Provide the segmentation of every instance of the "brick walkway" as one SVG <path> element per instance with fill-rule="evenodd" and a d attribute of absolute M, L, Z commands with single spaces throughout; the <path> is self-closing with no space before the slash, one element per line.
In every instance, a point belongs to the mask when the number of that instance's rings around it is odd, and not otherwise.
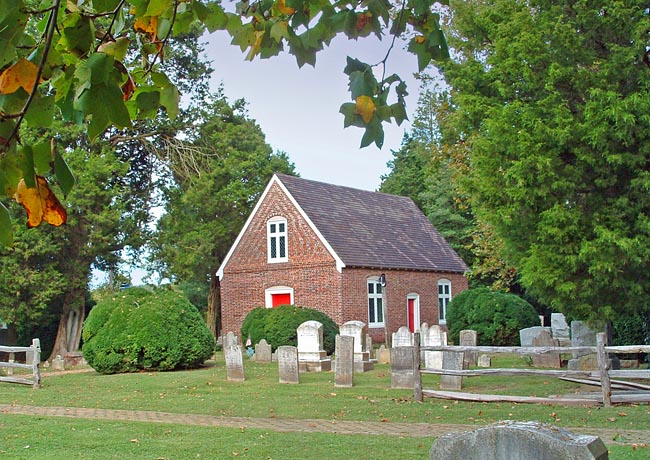
<path fill-rule="evenodd" d="M 60 407 L 48 407 L 0 404 L 0 414 L 10 414 L 76 418 L 190 425 L 258 429 L 281 432 L 311 432 L 414 437 L 438 437 L 450 432 L 474 430 L 479 426 L 473 425 L 429 424 L 423 423 L 367 422 L 315 419 L 250 418 L 244 417 L 230 417 L 148 411 L 137 411 Z M 607 444 L 624 444 L 645 443 L 650 445 L 650 431 L 640 430 L 619 430 L 596 428 L 576 428 L 566 427 L 571 432 L 598 436 Z"/>

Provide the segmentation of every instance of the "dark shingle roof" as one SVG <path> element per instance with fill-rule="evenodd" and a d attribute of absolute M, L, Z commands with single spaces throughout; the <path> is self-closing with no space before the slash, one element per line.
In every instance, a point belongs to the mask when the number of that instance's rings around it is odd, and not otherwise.
<path fill-rule="evenodd" d="M 467 271 L 467 266 L 427 219 L 410 198 L 328 184 L 281 174 L 277 176 L 341 259 L 346 266 L 457 272 Z"/>

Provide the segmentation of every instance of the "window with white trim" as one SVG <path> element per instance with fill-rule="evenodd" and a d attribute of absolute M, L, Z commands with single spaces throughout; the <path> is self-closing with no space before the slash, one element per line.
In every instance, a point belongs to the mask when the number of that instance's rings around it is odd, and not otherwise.
<path fill-rule="evenodd" d="M 451 281 L 442 279 L 438 281 L 438 302 L 439 324 L 446 324 L 446 319 L 447 307 L 451 299 Z"/>
<path fill-rule="evenodd" d="M 369 278 L 367 282 L 368 304 L 368 327 L 384 327 L 384 322 L 382 288 L 378 278 Z"/>
<path fill-rule="evenodd" d="M 284 262 L 288 262 L 288 243 L 287 220 L 281 217 L 274 217 L 267 222 L 267 258 L 269 263 Z"/>

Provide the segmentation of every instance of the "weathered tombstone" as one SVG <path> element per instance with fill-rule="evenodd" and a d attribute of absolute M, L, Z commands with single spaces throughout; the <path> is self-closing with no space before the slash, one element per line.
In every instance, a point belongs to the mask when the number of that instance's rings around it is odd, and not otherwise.
<path fill-rule="evenodd" d="M 477 363 L 478 367 L 484 368 L 488 368 L 491 367 L 491 358 L 489 355 L 483 354 L 478 357 L 478 361 Z"/>
<path fill-rule="evenodd" d="M 390 362 L 390 350 L 386 348 L 386 346 L 382 344 L 377 351 L 377 360 L 379 364 L 389 364 Z"/>
<path fill-rule="evenodd" d="M 569 346 L 571 345 L 570 330 L 569 325 L 567 324 L 565 316 L 561 313 L 551 313 L 551 327 L 552 337 L 558 341 L 560 347 Z"/>
<path fill-rule="evenodd" d="M 428 323 L 425 322 L 420 325 L 420 347 L 424 347 L 428 345 L 429 337 L 429 333 L 430 327 Z M 426 367 L 426 359 L 425 350 L 421 349 L 420 354 L 420 360 L 424 367 Z"/>
<path fill-rule="evenodd" d="M 532 354 L 532 360 L 534 367 L 557 368 L 561 368 L 561 360 L 559 352 L 549 352 L 542 354 Z M 543 330 L 538 336 L 533 338 L 532 345 L 534 347 L 558 347 L 558 341 L 552 337 L 550 332 Z"/>
<path fill-rule="evenodd" d="M 366 336 L 366 341 L 365 348 L 367 352 L 368 350 L 369 356 L 369 358 L 372 362 L 374 357 L 373 354 L 373 345 L 372 338 L 368 333 Z"/>
<path fill-rule="evenodd" d="M 56 355 L 52 360 L 52 367 L 51 365 L 52 370 L 55 370 L 60 371 L 65 370 L 65 367 L 64 360 L 61 355 Z"/>
<path fill-rule="evenodd" d="M 300 372 L 318 372 L 331 370 L 331 359 L 327 355 L 323 348 L 323 324 L 317 321 L 311 320 L 302 323 L 297 329 L 297 337 L 299 368 Z"/>
<path fill-rule="evenodd" d="M 428 346 L 447 346 L 447 333 L 438 325 L 432 325 L 429 330 Z M 425 351 L 425 367 L 431 369 L 443 369 L 442 362 L 442 351 Z"/>
<path fill-rule="evenodd" d="M 234 382 L 240 382 L 245 381 L 245 377 L 244 370 L 242 352 L 241 346 L 237 345 L 229 345 L 224 350 L 225 360 L 226 364 L 227 380 Z"/>
<path fill-rule="evenodd" d="M 442 370 L 464 370 L 464 352 L 444 351 L 442 355 Z M 445 390 L 452 390 L 459 391 L 462 387 L 462 376 L 452 375 L 446 375 L 442 374 L 440 380 L 440 389 Z"/>
<path fill-rule="evenodd" d="M 231 346 L 234 346 L 239 344 L 239 340 L 237 336 L 231 331 L 226 334 L 226 335 L 223 339 L 223 345 L 224 351 L 227 347 Z"/>
<path fill-rule="evenodd" d="M 413 332 L 412 334 L 407 326 L 401 326 L 397 331 L 392 334 L 392 347 L 410 347 L 414 346 L 413 337 Z"/>
<path fill-rule="evenodd" d="M 429 456 L 430 460 L 504 460 L 558 460 L 562 459 L 583 460 L 608 460 L 608 451 L 601 439 L 595 436 L 574 434 L 562 428 L 538 422 L 527 422 L 505 421 L 472 431 L 459 433 L 455 432 L 444 435 L 436 439 L 430 450 Z"/>
<path fill-rule="evenodd" d="M 459 346 L 477 346 L 477 331 L 473 330 L 461 330 L 459 334 Z M 473 351 L 471 352 L 464 352 L 465 359 L 466 363 L 466 367 L 471 366 L 476 366 L 478 357 L 478 352 Z"/>
<path fill-rule="evenodd" d="M 520 347 L 533 347 L 533 338 L 538 337 L 541 331 L 546 331 L 551 332 L 551 329 L 549 327 L 537 326 L 527 328 L 519 330 L 520 340 Z"/>
<path fill-rule="evenodd" d="M 76 352 L 66 352 L 63 356 L 64 364 L 65 368 L 71 368 L 80 366 L 87 365 L 87 362 L 84 357 L 82 352 L 78 351 Z M 29 356 L 27 362 L 30 362 Z"/>
<path fill-rule="evenodd" d="M 342 336 L 349 336 L 354 338 L 354 372 L 365 372 L 373 369 L 375 365 L 370 361 L 368 351 L 363 348 L 365 348 L 367 331 L 365 323 L 358 321 L 349 321 L 341 325 L 339 333 Z"/>
<path fill-rule="evenodd" d="M 353 336 L 336 335 L 335 342 L 335 354 L 336 358 L 335 369 L 335 387 L 352 387 L 353 383 L 354 363 L 354 344 L 355 340 Z"/>
<path fill-rule="evenodd" d="M 260 342 L 255 345 L 255 361 L 259 363 L 271 363 L 272 359 L 272 347 L 265 339 L 261 339 Z"/>
<path fill-rule="evenodd" d="M 399 347 L 392 347 L 390 350 L 391 376 L 391 388 L 396 389 L 414 389 L 415 385 L 414 352 L 415 348 L 412 346 L 401 346 Z"/>
<path fill-rule="evenodd" d="M 279 346 L 276 351 L 279 373 L 279 383 L 295 384 L 299 384 L 299 372 L 298 349 L 292 346 Z"/>
<path fill-rule="evenodd" d="M 571 321 L 571 345 L 574 347 L 595 347 L 597 343 L 596 336 L 596 332 L 589 326 L 587 322 L 581 321 Z M 568 370 L 598 370 L 598 363 L 597 354 L 594 352 L 573 352 L 573 359 L 569 360 L 568 365 Z"/>

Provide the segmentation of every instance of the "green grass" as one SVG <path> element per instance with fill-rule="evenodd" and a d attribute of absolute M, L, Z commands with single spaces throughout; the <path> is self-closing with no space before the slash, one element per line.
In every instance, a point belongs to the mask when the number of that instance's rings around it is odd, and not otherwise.
<path fill-rule="evenodd" d="M 349 388 L 334 388 L 333 373 L 300 374 L 300 385 L 279 385 L 277 365 L 246 362 L 246 383 L 228 383 L 221 354 L 218 360 L 203 369 L 179 372 L 102 375 L 92 372 L 50 376 L 45 372 L 42 388 L 35 390 L 23 385 L 0 384 L 0 403 L 12 403 L 20 405 L 56 406 L 155 411 L 223 416 L 327 419 L 484 425 L 501 420 L 536 420 L 564 427 L 591 427 L 617 429 L 647 429 L 650 416 L 650 405 L 636 405 L 607 408 L 572 407 L 520 404 L 458 402 L 428 399 L 421 403 L 413 402 L 411 390 L 391 390 L 389 366 L 376 366 L 374 371 L 354 376 L 355 387 Z M 18 459 L 63 458 L 59 454 L 47 456 L 56 447 L 69 459 L 139 458 L 161 459 L 210 458 L 350 458 L 353 454 L 355 459 L 386 458 L 384 452 L 390 452 L 389 458 L 425 459 L 433 438 L 412 438 L 361 436 L 348 436 L 324 434 L 297 434 L 218 428 L 142 423 L 32 417 L 0 414 L 0 458 Z M 533 395 L 566 394 L 579 389 L 575 384 L 552 379 L 525 377 L 477 377 L 464 379 L 464 391 Z M 650 448 L 633 448 L 629 446 L 611 446 L 610 459 L 646 459 L 650 454 Z M 494 366 L 526 366 L 522 359 L 509 357 L 508 364 L 495 359 Z M 438 376 L 425 375 L 424 387 L 436 387 Z"/>

